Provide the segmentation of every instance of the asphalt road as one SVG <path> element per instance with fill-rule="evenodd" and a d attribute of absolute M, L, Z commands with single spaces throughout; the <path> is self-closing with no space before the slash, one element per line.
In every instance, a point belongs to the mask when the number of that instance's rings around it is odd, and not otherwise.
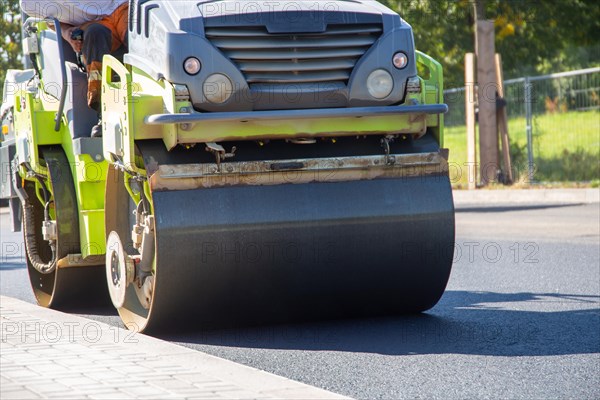
<path fill-rule="evenodd" d="M 473 207 L 457 212 L 457 243 L 453 270 L 447 291 L 438 305 L 429 312 L 420 316 L 368 319 L 221 331 L 188 333 L 166 338 L 186 346 L 303 382 L 357 398 L 600 398 L 600 204 L 547 207 Z M 20 235 L 8 232 L 8 214 L 1 214 L 1 237 L 0 290 L 1 294 L 32 301 L 22 257 Z M 120 323 L 111 310 L 100 310 L 86 317 L 114 324 Z"/>

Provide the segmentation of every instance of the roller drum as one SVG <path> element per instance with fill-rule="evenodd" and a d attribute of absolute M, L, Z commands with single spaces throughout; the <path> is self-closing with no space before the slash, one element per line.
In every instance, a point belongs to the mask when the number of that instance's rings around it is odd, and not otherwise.
<path fill-rule="evenodd" d="M 265 186 L 240 186 L 153 193 L 156 235 L 156 276 L 153 302 L 145 330 L 168 329 L 181 325 L 208 328 L 311 319 L 382 315 L 424 311 L 435 305 L 444 291 L 450 272 L 454 247 L 454 214 L 451 188 L 447 175 L 422 177 Z"/>

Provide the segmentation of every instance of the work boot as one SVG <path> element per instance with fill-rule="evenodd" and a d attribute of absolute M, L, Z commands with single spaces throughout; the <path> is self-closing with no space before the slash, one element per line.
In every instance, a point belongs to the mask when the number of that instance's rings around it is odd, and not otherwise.
<path fill-rule="evenodd" d="M 91 137 L 95 138 L 96 137 L 102 137 L 102 123 L 100 119 L 97 124 L 92 127 L 91 132 Z"/>

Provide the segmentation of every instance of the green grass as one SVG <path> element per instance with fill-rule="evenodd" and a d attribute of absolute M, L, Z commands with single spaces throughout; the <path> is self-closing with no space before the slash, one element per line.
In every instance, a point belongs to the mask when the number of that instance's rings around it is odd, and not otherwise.
<path fill-rule="evenodd" d="M 594 182 L 600 180 L 600 111 L 586 111 L 549 114 L 535 116 L 533 122 L 533 142 L 535 171 L 533 180 L 541 182 Z M 467 183 L 466 168 L 467 157 L 466 136 L 465 126 L 446 127 L 445 136 L 445 147 L 450 148 L 451 178 L 454 187 L 466 187 Z M 515 181 L 525 181 L 527 176 L 527 167 L 528 163 L 527 148 L 526 122 L 524 118 L 509 118 L 509 134 L 511 145 L 511 156 Z"/>

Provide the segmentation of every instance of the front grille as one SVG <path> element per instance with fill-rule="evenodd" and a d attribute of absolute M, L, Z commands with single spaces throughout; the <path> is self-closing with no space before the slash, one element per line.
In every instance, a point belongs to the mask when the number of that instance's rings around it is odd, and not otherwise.
<path fill-rule="evenodd" d="M 205 31 L 206 37 L 221 51 L 238 66 L 250 85 L 257 84 L 280 84 L 303 83 L 338 82 L 347 83 L 356 62 L 372 45 L 382 33 L 382 25 L 377 23 L 368 24 L 329 24 L 325 32 L 320 33 L 284 34 L 270 34 L 264 26 L 254 26 L 208 27 Z"/>

